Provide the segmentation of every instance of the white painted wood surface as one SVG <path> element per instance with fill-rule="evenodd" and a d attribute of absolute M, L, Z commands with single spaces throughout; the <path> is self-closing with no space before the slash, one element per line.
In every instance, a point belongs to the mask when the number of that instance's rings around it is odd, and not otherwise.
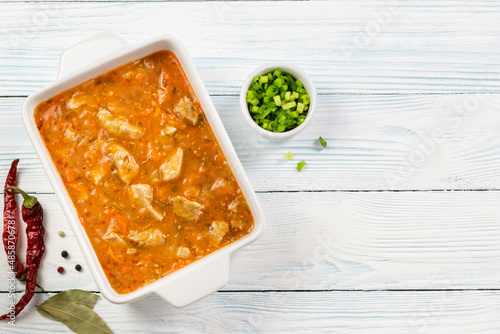
<path fill-rule="evenodd" d="M 69 333 L 65 326 L 42 317 L 32 307 L 58 291 L 71 288 L 97 290 L 23 127 L 19 114 L 25 96 L 55 80 L 60 52 L 69 46 L 102 30 L 114 30 L 132 43 L 169 32 L 184 42 L 209 91 L 260 200 L 268 221 L 266 230 L 259 240 L 232 257 L 229 284 L 222 290 L 186 308 L 176 310 L 154 295 L 129 305 L 114 305 L 101 298 L 95 308 L 115 333 L 209 332 L 291 332 L 470 333 L 499 331 L 500 247 L 500 6 L 495 1 L 389 2 L 385 1 L 273 2 L 216 2 L 94 1 L 88 2 L 0 1 L 0 179 L 4 178 L 12 159 L 20 157 L 19 185 L 37 194 L 46 209 L 47 249 L 40 275 L 40 283 L 48 292 L 38 294 L 13 327 L 0 322 L 0 333 Z M 259 64 L 272 61 L 291 61 L 310 74 L 320 95 L 317 113 L 308 129 L 289 141 L 272 141 L 256 136 L 239 115 L 238 91 L 247 74 Z M 7 305 L 7 268 L 4 255 L 0 255 L 0 305 Z M 303 159 L 308 163 L 301 173 L 296 172 L 295 163 Z M 319 135 L 328 140 L 328 148 L 322 149 L 317 141 Z M 64 276 L 55 272 L 59 264 L 68 268 Z M 292 162 L 281 158 L 288 151 L 295 153 Z M 67 261 L 59 256 L 64 248 L 71 254 Z M 72 268 L 77 262 L 85 267 L 80 274 Z M 67 233 L 64 239 L 56 234 L 60 229 Z"/>

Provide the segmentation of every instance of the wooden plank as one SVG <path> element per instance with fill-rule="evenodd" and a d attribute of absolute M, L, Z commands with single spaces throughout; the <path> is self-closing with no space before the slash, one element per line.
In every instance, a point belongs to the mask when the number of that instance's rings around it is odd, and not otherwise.
<path fill-rule="evenodd" d="M 228 2 L 154 3 L 98 2 L 0 3 L 0 65 L 2 72 L 0 79 L 0 96 L 26 95 L 53 81 L 57 73 L 59 56 L 64 49 L 85 38 L 105 30 L 115 31 L 134 44 L 151 36 L 169 33 L 176 36 L 185 44 L 211 94 L 237 94 L 246 76 L 256 67 L 266 62 L 283 61 L 294 63 L 310 74 L 320 94 L 352 94 L 494 92 L 500 92 L 498 67 L 500 63 L 498 25 L 500 13 L 495 2 L 440 2 L 401 2 L 395 8 L 390 1 L 367 1 L 351 2 L 338 1 L 320 2 Z"/>
<path fill-rule="evenodd" d="M 268 292 L 236 293 L 217 293 L 187 307 L 182 309 L 175 309 L 156 297 L 151 297 L 126 305 L 113 305 L 103 299 L 97 301 L 95 310 L 116 333 L 163 333 L 167 332 L 206 333 L 273 333 L 282 332 L 305 333 L 325 331 L 337 333 L 405 333 L 458 333 L 497 332 L 500 327 L 498 298 L 500 297 L 498 291 L 439 291 L 417 292 L 412 291 L 390 292 L 337 291 L 317 293 L 313 292 L 301 293 Z M 54 333 L 67 333 L 68 329 L 63 324 L 44 318 L 35 311 L 33 307 L 53 294 L 37 294 L 25 311 L 16 320 L 15 327 L 10 326 L 5 322 L 0 323 L 0 329 L 8 330 L 11 334 L 39 331 Z"/>
<path fill-rule="evenodd" d="M 500 189 L 500 137 L 498 133 L 500 118 L 498 111 L 500 95 L 451 94 L 426 96 L 388 95 L 381 96 L 319 95 L 317 113 L 308 128 L 292 139 L 281 141 L 273 141 L 260 137 L 245 123 L 240 112 L 238 96 L 215 96 L 213 100 L 252 184 L 257 191 L 346 190 L 369 190 Z M 0 136 L 2 143 L 0 150 L 0 175 L 5 175 L 13 159 L 19 156 L 22 160 L 20 167 L 20 184 L 35 192 L 51 192 L 52 190 L 23 128 L 20 113 L 24 99 L 3 97 L 0 101 Z M 296 162 L 304 160 L 308 163 L 301 173 L 296 172 Z M 328 141 L 328 147 L 323 150 L 317 140 L 320 135 Z M 291 162 L 284 159 L 283 154 L 291 150 L 295 157 Z"/>
<path fill-rule="evenodd" d="M 260 193 L 258 197 L 263 207 L 267 222 L 265 231 L 259 240 L 236 253 L 232 258 L 229 283 L 223 290 L 314 290 L 347 289 L 500 289 L 498 278 L 500 262 L 500 223 L 498 225 L 500 192 L 370 192 Z M 97 289 L 55 196 L 51 194 L 42 194 L 37 196 L 45 208 L 45 218 L 47 251 L 40 274 L 40 284 L 49 291 L 78 287 L 90 290 Z M 0 282 L 6 282 L 8 273 L 6 261 L 0 262 Z M 61 276 L 55 269 L 62 265 L 68 270 Z M 63 259 L 60 254 L 63 249 L 70 253 L 69 259 Z M 73 266 L 78 263 L 83 266 L 83 272 L 76 272 Z M 57 235 L 58 230 L 66 231 L 66 237 L 62 238 Z M 0 291 L 5 291 L 6 285 L 0 283 Z M 24 240 L 19 249 L 25 249 Z M 6 257 L 1 251 L 0 259 Z"/>

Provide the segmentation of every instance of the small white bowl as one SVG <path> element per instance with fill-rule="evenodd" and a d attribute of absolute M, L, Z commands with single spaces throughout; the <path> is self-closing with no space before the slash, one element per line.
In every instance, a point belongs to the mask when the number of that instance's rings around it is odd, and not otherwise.
<path fill-rule="evenodd" d="M 240 95 L 240 105 L 244 118 L 251 127 L 261 135 L 271 139 L 288 139 L 300 132 L 309 124 L 315 112 L 317 101 L 317 94 L 313 83 L 304 71 L 293 65 L 285 63 L 268 63 L 254 70 L 247 78 L 243 85 Z M 248 109 L 248 105 L 246 101 L 246 97 L 248 89 L 252 82 L 254 77 L 270 72 L 276 69 L 279 69 L 283 72 L 292 75 L 295 79 L 299 79 L 303 84 L 311 100 L 306 118 L 302 124 L 291 130 L 283 132 L 273 132 L 260 127 L 253 119 Z"/>

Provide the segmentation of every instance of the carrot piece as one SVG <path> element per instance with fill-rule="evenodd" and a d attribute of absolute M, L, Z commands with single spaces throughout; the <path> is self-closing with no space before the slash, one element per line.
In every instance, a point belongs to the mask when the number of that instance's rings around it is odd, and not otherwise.
<path fill-rule="evenodd" d="M 72 182 L 75 180 L 75 174 L 74 169 L 70 168 L 66 169 L 66 178 L 67 182 L 71 183 Z"/>
<path fill-rule="evenodd" d="M 201 233 L 196 233 L 192 231 L 186 233 L 186 238 L 189 242 L 191 245 L 195 245 L 199 243 L 198 237 L 200 234 Z M 200 239 L 201 241 L 201 238 Z"/>
<path fill-rule="evenodd" d="M 118 224 L 118 225 L 123 232 L 126 232 L 128 227 L 128 219 L 126 216 L 118 214 L 117 213 L 115 218 Z"/>
<path fill-rule="evenodd" d="M 144 109 L 144 110 L 140 112 L 135 114 L 136 116 L 140 117 L 144 117 L 150 115 L 152 113 L 152 109 Z"/>

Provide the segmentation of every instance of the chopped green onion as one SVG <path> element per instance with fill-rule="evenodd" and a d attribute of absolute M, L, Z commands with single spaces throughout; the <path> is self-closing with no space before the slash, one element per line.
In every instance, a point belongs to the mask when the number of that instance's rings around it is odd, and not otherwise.
<path fill-rule="evenodd" d="M 310 99 L 309 95 L 305 94 L 302 96 L 302 100 L 305 105 L 308 105 L 310 103 Z"/>
<path fill-rule="evenodd" d="M 306 164 L 307 163 L 303 160 L 301 161 L 297 164 L 297 168 L 296 168 L 298 172 L 302 172 L 301 171 Z"/>
<path fill-rule="evenodd" d="M 291 130 L 303 123 L 306 117 L 311 102 L 308 94 L 301 81 L 296 79 L 291 75 L 287 73 L 283 73 L 279 68 L 275 70 L 262 74 L 253 78 L 253 81 L 248 90 L 246 97 L 248 108 L 255 122 L 264 129 L 274 132 L 282 132 Z"/>
<path fill-rule="evenodd" d="M 282 155 L 288 160 L 291 160 L 293 157 L 293 155 L 291 151 L 290 151 L 287 153 Z"/>
<path fill-rule="evenodd" d="M 327 147 L 327 143 L 320 135 L 319 140 L 323 148 L 326 148 Z"/>
<path fill-rule="evenodd" d="M 255 98 L 254 97 L 250 103 L 255 106 L 256 105 L 258 105 L 260 101 L 258 100 L 260 99 Z"/>
<path fill-rule="evenodd" d="M 300 114 L 301 113 L 304 111 L 304 104 L 299 102 L 298 104 L 297 102 L 297 110 Z"/>
<path fill-rule="evenodd" d="M 275 102 L 276 106 L 281 106 L 281 99 L 279 95 L 274 96 L 273 98 Z"/>
<path fill-rule="evenodd" d="M 277 87 L 280 88 L 283 84 L 283 80 L 279 77 L 275 80 L 274 80 L 273 84 Z"/>
<path fill-rule="evenodd" d="M 292 101 L 287 103 L 283 105 L 282 104 L 282 108 L 285 110 L 287 110 L 296 106 L 296 102 L 294 101 Z"/>
<path fill-rule="evenodd" d="M 247 96 L 246 101 L 250 103 L 253 99 L 255 95 L 254 96 L 254 91 L 249 90 L 247 93 Z"/>

